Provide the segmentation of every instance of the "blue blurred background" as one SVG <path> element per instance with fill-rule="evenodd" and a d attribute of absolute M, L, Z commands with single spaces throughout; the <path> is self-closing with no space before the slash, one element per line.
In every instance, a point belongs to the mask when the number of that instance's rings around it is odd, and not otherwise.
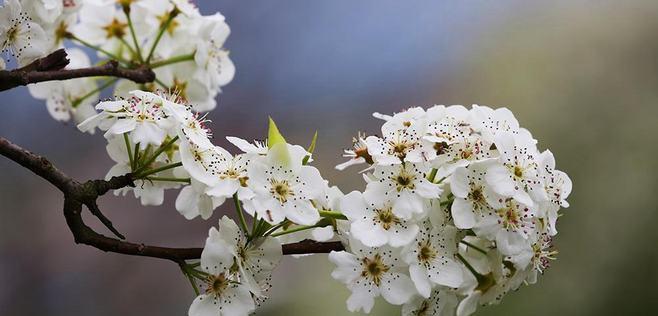
<path fill-rule="evenodd" d="M 316 128 L 319 133 L 316 161 L 324 176 L 346 192 L 364 187 L 355 170 L 339 173 L 332 168 L 343 159 L 339 156 L 357 130 L 376 132 L 380 122 L 370 116 L 372 112 L 391 112 L 418 105 L 475 103 L 509 107 L 545 148 L 553 150 L 559 169 L 566 171 L 575 183 L 570 205 L 558 226 L 559 258 L 537 284 L 508 295 L 500 306 L 481 308 L 477 315 L 658 315 L 658 171 L 658 39 L 658 2 L 646 0 L 496 1 L 247 1 L 198 1 L 205 14 L 220 10 L 233 30 L 227 45 L 238 70 L 235 78 L 219 97 L 219 107 L 209 115 L 218 144 L 226 144 L 222 136 L 234 135 L 249 139 L 265 137 L 267 115 L 273 116 L 290 142 L 308 144 Z M 0 315 L 185 315 L 194 294 L 175 264 L 154 259 L 126 257 L 74 244 L 61 213 L 62 195 L 42 180 L 4 158 L 0 161 Z M 102 178 L 111 165 L 102 136 L 81 134 L 72 126 L 63 126 L 49 117 L 44 104 L 31 98 L 24 87 L 0 95 L 0 135 L 49 158 L 77 179 Z M 349 292 L 329 276 L 332 268 L 324 255 L 300 259 L 286 258 L 275 275 L 271 298 L 257 313 L 261 315 L 348 315 L 344 305 Z M 103 197 L 100 206 L 130 240 L 172 246 L 200 246 L 222 211 L 208 221 L 186 221 L 173 209 L 174 192 L 170 192 L 163 207 L 142 207 L 132 198 Z M 397 315 L 400 310 L 378 303 L 373 315 Z"/>

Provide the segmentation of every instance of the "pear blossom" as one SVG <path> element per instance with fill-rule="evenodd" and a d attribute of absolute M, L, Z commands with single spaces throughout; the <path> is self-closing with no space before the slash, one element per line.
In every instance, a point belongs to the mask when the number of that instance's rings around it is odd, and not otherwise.
<path fill-rule="evenodd" d="M 406 163 L 404 164 L 389 166 L 376 166 L 372 175 L 374 180 L 368 184 L 364 193 L 364 197 L 369 203 L 373 203 L 375 207 L 382 208 L 387 203 L 392 203 L 392 212 L 397 216 L 403 219 L 410 219 L 414 214 L 421 215 L 425 213 L 424 203 L 429 199 L 439 197 L 442 191 L 440 187 L 428 181 L 425 177 L 429 169 L 425 164 L 418 164 Z"/>
<path fill-rule="evenodd" d="M 218 13 L 213 15 L 202 17 L 197 35 L 204 40 L 197 42 L 194 60 L 198 67 L 196 77 L 202 82 L 208 82 L 211 87 L 218 88 L 227 84 L 232 80 L 235 73 L 235 67 L 229 57 L 229 52 L 222 47 L 230 33 L 229 27 L 225 22 L 224 16 Z"/>
<path fill-rule="evenodd" d="M 191 185 L 185 187 L 180 191 L 175 203 L 176 210 L 187 219 L 192 219 L 198 216 L 205 220 L 212 216 L 214 209 L 223 204 L 226 198 L 222 197 L 212 197 L 204 193 L 206 192 L 207 186 L 200 182 L 194 179 L 190 179 Z"/>
<path fill-rule="evenodd" d="M 118 99 L 111 101 L 104 101 L 99 103 L 95 108 L 101 112 L 89 118 L 78 125 L 79 129 L 84 132 L 93 130 L 96 127 L 106 130 L 105 137 L 126 133 L 130 133 L 131 139 L 135 142 L 140 144 L 140 148 L 144 149 L 149 145 L 159 146 L 163 143 L 173 125 L 170 119 L 170 115 L 165 112 L 161 103 L 156 101 L 149 95 L 134 91 L 129 99 Z"/>
<path fill-rule="evenodd" d="M 403 162 L 408 162 L 419 163 L 426 160 L 425 153 L 426 149 L 421 139 L 424 131 L 418 130 L 416 126 L 406 128 L 390 131 L 381 138 L 374 136 L 370 136 L 365 139 L 369 153 L 372 157 L 374 162 L 380 165 L 388 165 L 399 164 Z"/>
<path fill-rule="evenodd" d="M 424 298 L 420 296 L 416 296 L 408 303 L 402 306 L 402 316 L 450 316 L 455 315 L 457 306 L 459 301 L 455 293 L 445 288 L 438 288 L 433 290 L 429 298 Z"/>
<path fill-rule="evenodd" d="M 395 305 L 401 305 L 407 303 L 415 293 L 414 285 L 407 273 L 406 265 L 395 250 L 385 246 L 377 248 L 372 248 L 362 245 L 358 240 L 350 239 L 350 250 L 337 252 L 333 251 L 329 254 L 329 260 L 335 264 L 336 268 L 332 273 L 333 278 L 345 284 L 352 293 L 347 301 L 347 309 L 352 312 L 362 311 L 366 313 L 370 312 L 374 304 L 374 298 L 381 296 L 389 303 Z"/>
<path fill-rule="evenodd" d="M 471 113 L 473 118 L 472 123 L 474 130 L 481 134 L 484 139 L 493 142 L 500 133 L 509 133 L 515 135 L 523 135 L 527 136 L 529 134 L 526 129 L 521 128 L 513 113 L 508 108 L 501 108 L 493 109 L 487 106 L 480 106 L 475 103 L 472 107 Z"/>
<path fill-rule="evenodd" d="M 498 248 L 504 255 L 516 255 L 530 247 L 528 239 L 535 231 L 536 227 L 535 211 L 524 205 L 512 199 L 509 199 L 496 206 L 495 212 L 483 218 L 474 229 L 478 236 L 484 236 L 491 240 L 495 240 Z"/>
<path fill-rule="evenodd" d="M 386 204 L 383 208 L 377 209 L 371 204 L 368 204 L 361 193 L 357 191 L 353 191 L 347 195 L 342 199 L 340 209 L 348 218 L 351 223 L 351 227 L 350 231 L 353 237 L 368 247 L 378 247 L 387 244 L 394 247 L 398 247 L 406 245 L 413 241 L 419 231 L 419 227 L 415 222 L 402 219 L 395 215 L 392 210 L 391 204 Z"/>
<path fill-rule="evenodd" d="M 40 25 L 47 24 L 51 24 L 55 22 L 64 12 L 64 1 L 60 0 L 24 0 L 23 4 L 26 10 L 32 12 L 33 19 L 37 21 Z"/>
<path fill-rule="evenodd" d="M 240 282 L 236 272 L 232 269 L 235 257 L 229 250 L 228 246 L 217 229 L 211 228 L 202 253 L 201 258 L 200 266 L 204 272 L 208 273 L 205 292 L 198 296 L 191 305 L 188 312 L 188 316 L 231 315 L 249 315 L 255 308 L 255 303 L 253 299 L 248 285 Z"/>
<path fill-rule="evenodd" d="M 501 196 L 494 192 L 485 180 L 486 173 L 488 168 L 496 162 L 490 161 L 484 161 L 479 163 L 473 163 L 466 167 L 457 168 L 452 175 L 450 179 L 450 188 L 452 193 L 455 197 L 451 207 L 451 211 L 454 221 L 456 227 L 462 229 L 469 229 L 474 227 L 483 216 L 496 212 L 492 205 L 497 204 Z"/>
<path fill-rule="evenodd" d="M 129 35 L 129 31 L 127 19 L 124 13 L 117 7 L 113 1 L 108 3 L 91 1 L 80 8 L 79 15 L 79 22 L 71 28 L 72 33 L 78 38 L 93 45 L 97 45 L 106 50 L 117 53 L 122 44 L 120 40 Z"/>
<path fill-rule="evenodd" d="M 552 154 L 548 149 L 540 154 L 539 159 L 540 171 L 539 175 L 543 181 L 544 188 L 547 197 L 547 201 L 541 201 L 539 207 L 539 212 L 538 217 L 545 219 L 547 228 L 552 236 L 557 235 L 556 223 L 558 216 L 558 212 L 561 207 L 568 208 L 569 204 L 566 200 L 572 189 L 572 182 L 566 173 L 555 169 L 555 160 Z"/>
<path fill-rule="evenodd" d="M 97 87 L 95 80 L 91 78 L 78 78 L 76 79 L 61 81 L 51 81 L 28 85 L 29 92 L 34 98 L 46 100 L 46 106 L 51 116 L 58 121 L 66 122 L 72 119 L 77 123 L 80 123 L 96 113 L 92 104 L 97 101 L 99 93 L 93 93 Z M 89 67 L 91 63 L 87 55 L 81 49 L 72 49 L 67 52 L 71 61 L 67 68 L 70 69 Z"/>
<path fill-rule="evenodd" d="M 181 98 L 185 100 L 192 105 L 193 109 L 198 112 L 206 112 L 215 108 L 217 104 L 215 96 L 218 92 L 215 88 L 211 86 L 209 82 L 200 80 L 193 75 L 196 73 L 196 66 L 194 62 L 189 61 L 177 63 L 167 67 L 161 67 L 154 70 L 159 81 L 164 84 L 163 89 L 177 92 Z"/>
<path fill-rule="evenodd" d="M 262 297 L 262 282 L 268 280 L 273 270 L 278 264 L 282 255 L 281 245 L 276 238 L 270 237 L 264 237 L 249 242 L 235 222 L 224 215 L 220 220 L 219 225 L 220 239 L 224 242 L 227 247 L 227 251 L 234 257 L 238 267 L 239 273 L 240 281 L 248 286 L 250 291 L 257 296 Z"/>
<path fill-rule="evenodd" d="M 249 199 L 255 195 L 248 186 L 248 166 L 251 161 L 247 155 L 243 154 L 233 156 L 226 151 L 225 155 L 227 159 L 218 161 L 217 163 L 213 165 L 211 171 L 213 175 L 217 177 L 217 181 L 205 191 L 208 195 L 222 197 L 230 197 L 237 193 L 242 199 Z"/>
<path fill-rule="evenodd" d="M 237 137 L 227 136 L 226 139 L 232 144 L 238 148 L 246 154 L 250 155 L 267 155 L 268 151 L 267 143 L 265 141 L 261 141 L 255 140 L 252 144 L 245 140 Z"/>
<path fill-rule="evenodd" d="M 255 195 L 248 186 L 248 179 L 249 179 L 247 167 L 251 161 L 248 156 L 243 154 L 234 156 L 224 149 L 218 146 L 214 146 L 207 138 L 198 138 L 200 142 L 195 142 L 183 131 L 180 146 L 181 159 L 183 166 L 193 179 L 202 183 L 205 185 L 204 194 L 209 196 L 219 198 L 216 201 L 230 197 L 237 193 L 241 199 L 250 199 Z"/>
<path fill-rule="evenodd" d="M 33 21 L 29 12 L 24 9 L 18 0 L 5 0 L 3 5 L 0 9 L 0 52 L 9 54 L 16 58 L 21 66 L 26 64 L 39 57 L 41 57 L 46 53 L 47 39 L 42 27 Z"/>
<path fill-rule="evenodd" d="M 512 197 L 518 201 L 531 207 L 535 205 L 535 201 L 543 201 L 547 199 L 546 194 L 542 187 L 539 177 L 539 168 L 537 160 L 538 154 L 534 141 L 527 137 L 519 136 L 506 132 L 501 132 L 496 137 L 495 144 L 500 154 L 500 159 L 501 164 L 494 165 L 487 170 L 486 181 L 490 185 L 492 190 L 501 195 L 508 197 Z"/>
<path fill-rule="evenodd" d="M 426 111 L 421 107 L 412 107 L 391 116 L 383 114 L 377 112 L 373 113 L 373 117 L 386 121 L 382 126 L 382 133 L 386 134 L 393 131 L 399 130 L 403 130 L 407 128 L 413 127 L 418 130 L 424 130 L 424 128 L 418 128 L 418 127 L 426 124 Z"/>
<path fill-rule="evenodd" d="M 463 270 L 455 257 L 457 250 L 456 236 L 457 232 L 455 228 L 450 226 L 434 227 L 426 220 L 421 226 L 421 230 L 413 242 L 403 250 L 403 257 L 409 266 L 410 275 L 420 295 L 428 299 L 435 285 L 441 285 L 452 288 L 456 288 L 462 285 L 463 279 L 462 274 Z"/>
<path fill-rule="evenodd" d="M 248 168 L 249 186 L 254 191 L 254 197 L 244 203 L 245 209 L 252 216 L 258 212 L 268 223 L 275 224 L 281 222 L 286 218 L 297 224 L 306 225 L 315 224 L 320 218 L 318 211 L 311 202 L 322 195 L 326 184 L 315 167 L 302 165 L 302 159 L 310 153 L 300 147 L 281 143 L 273 146 L 266 155 L 253 160 Z"/>
<path fill-rule="evenodd" d="M 343 157 L 350 159 L 334 167 L 338 170 L 343 170 L 353 165 L 357 165 L 366 163 L 370 165 L 374 164 L 373 158 L 368 151 L 365 134 L 359 133 L 358 132 L 358 136 L 353 138 L 353 149 L 345 149 L 344 152 Z"/>

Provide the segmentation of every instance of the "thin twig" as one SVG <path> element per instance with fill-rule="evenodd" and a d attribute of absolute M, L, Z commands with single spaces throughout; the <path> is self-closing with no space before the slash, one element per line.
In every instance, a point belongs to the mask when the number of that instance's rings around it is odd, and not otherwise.
<path fill-rule="evenodd" d="M 65 51 L 61 49 L 24 67 L 8 71 L 6 70 L 0 71 L 0 92 L 17 87 L 40 82 L 58 80 L 64 80 L 77 78 L 103 76 L 122 78 L 128 79 L 137 83 L 147 83 L 155 80 L 155 74 L 149 67 L 141 66 L 133 69 L 122 67 L 116 60 L 111 60 L 104 64 L 99 66 L 76 69 L 63 69 L 69 62 Z"/>

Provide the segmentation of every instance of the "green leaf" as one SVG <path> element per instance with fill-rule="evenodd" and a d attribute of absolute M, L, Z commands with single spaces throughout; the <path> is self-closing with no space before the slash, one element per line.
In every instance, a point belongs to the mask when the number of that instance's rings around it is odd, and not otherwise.
<path fill-rule="evenodd" d="M 288 151 L 287 143 L 285 139 L 278 129 L 275 123 L 271 117 L 269 117 L 268 142 L 268 148 L 273 154 L 276 160 L 284 166 L 289 166 L 290 162 L 290 155 Z"/>
<path fill-rule="evenodd" d="M 285 144 L 286 142 L 285 138 L 283 136 L 280 132 L 274 121 L 270 116 L 269 118 L 268 139 L 268 148 L 271 149 L 274 145 L 279 144 Z"/>
<path fill-rule="evenodd" d="M 311 154 L 314 152 L 316 145 L 318 134 L 317 130 L 316 130 L 311 143 L 308 149 L 308 152 Z M 302 164 L 305 165 L 307 164 L 311 156 L 311 155 L 306 155 L 303 159 Z"/>
<path fill-rule="evenodd" d="M 312 154 L 314 152 L 316 145 L 318 134 L 317 130 L 316 130 L 312 139 L 312 140 L 311 144 L 308 149 L 308 152 Z"/>

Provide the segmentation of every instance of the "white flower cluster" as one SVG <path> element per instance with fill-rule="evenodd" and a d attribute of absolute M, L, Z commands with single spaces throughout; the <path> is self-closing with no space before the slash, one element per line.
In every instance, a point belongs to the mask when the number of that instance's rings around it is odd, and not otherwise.
<path fill-rule="evenodd" d="M 114 84 L 114 95 L 127 97 L 127 92 L 138 88 L 153 91 L 162 89 L 175 91 L 194 106 L 194 110 L 203 112 L 212 110 L 216 105 L 216 98 L 222 87 L 232 80 L 235 69 L 228 52 L 223 46 L 231 31 L 220 13 L 205 16 L 188 0 L 5 0 L 0 10 L 0 49 L 5 56 L 14 56 L 20 67 L 59 48 L 64 47 L 65 41 L 95 50 L 100 58 L 117 60 L 124 68 L 147 66 L 153 69 L 156 75 L 156 82 L 140 86 L 128 80 L 93 78 L 82 78 L 68 81 L 42 83 L 29 85 L 30 91 L 35 98 L 45 100 L 50 114 L 58 121 L 69 121 L 72 116 L 77 124 L 92 114 L 92 106 L 98 99 L 99 92 Z M 68 49 L 71 63 L 67 68 L 71 69 L 88 67 L 92 64 L 83 50 Z M 5 60 L 0 61 L 0 71 L 6 67 Z"/>
<path fill-rule="evenodd" d="M 206 122 L 180 96 L 158 91 L 154 93 L 136 90 L 129 93 L 130 97 L 100 102 L 95 109 L 102 111 L 77 126 L 83 133 L 98 128 L 104 131 L 108 141 L 107 152 L 116 163 L 106 175 L 106 179 L 130 173 L 134 179 L 135 186 L 116 190 L 116 194 L 133 192 L 143 205 L 159 205 L 163 203 L 165 189 L 181 188 L 174 207 L 187 219 L 211 217 L 215 209 L 231 197 L 239 214 L 241 228 L 225 216 L 220 222 L 219 230 L 211 229 L 200 263 L 185 272 L 192 277 L 202 280 L 207 287 L 205 294 L 199 296 L 190 309 L 190 315 L 246 315 L 254 309 L 256 302 L 263 299 L 271 272 L 281 256 L 281 240 L 287 242 L 309 238 L 323 241 L 333 238 L 335 222 L 322 217 L 321 212 L 331 213 L 331 207 L 336 207 L 342 194 L 337 188 L 330 188 L 315 167 L 310 166 L 313 144 L 308 151 L 300 146 L 288 144 L 270 119 L 269 139 L 264 143 L 257 142 L 253 144 L 235 137 L 226 138 L 244 152 L 234 155 L 221 147 L 212 144 Z M 252 216 L 252 229 L 248 229 L 243 211 Z"/>
<path fill-rule="evenodd" d="M 385 120 L 381 130 L 382 136 L 358 136 L 353 150 L 347 150 L 345 156 L 351 159 L 337 168 L 366 163 L 370 164 L 364 175 L 367 185 L 364 192 L 351 192 L 341 199 L 340 210 L 349 218 L 349 228 L 345 251 L 331 253 L 329 257 L 337 266 L 332 275 L 345 284 L 352 293 L 347 302 L 348 310 L 370 312 L 376 297 L 381 295 L 390 304 L 403 305 L 402 315 L 470 315 L 481 305 L 498 303 L 506 293 L 526 283 L 536 283 L 537 275 L 545 270 L 556 253 L 552 248 L 551 239 L 557 233 L 556 224 L 560 207 L 568 207 L 566 199 L 571 190 L 571 182 L 566 174 L 556 169 L 551 151 L 540 152 L 529 131 L 520 127 L 512 113 L 504 108 L 494 110 L 489 107 L 474 105 L 470 110 L 462 106 L 435 106 L 425 110 L 419 106 L 391 116 L 375 113 L 375 117 Z"/>

